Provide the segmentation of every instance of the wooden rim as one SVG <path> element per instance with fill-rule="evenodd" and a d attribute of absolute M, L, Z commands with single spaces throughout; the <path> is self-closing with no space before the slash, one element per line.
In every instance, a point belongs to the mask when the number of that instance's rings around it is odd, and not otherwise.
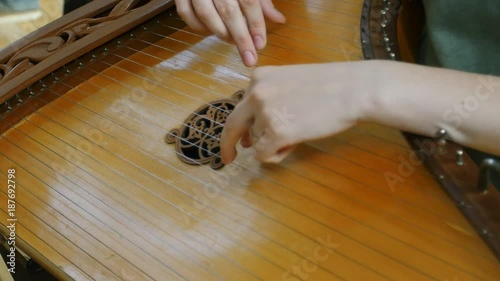
<path fill-rule="evenodd" d="M 401 0 L 392 0 L 392 2 L 387 0 L 365 0 L 362 7 L 361 26 L 361 40 L 364 58 L 367 59 L 381 59 L 402 60 L 397 42 L 397 26 L 398 12 L 401 6 Z"/>

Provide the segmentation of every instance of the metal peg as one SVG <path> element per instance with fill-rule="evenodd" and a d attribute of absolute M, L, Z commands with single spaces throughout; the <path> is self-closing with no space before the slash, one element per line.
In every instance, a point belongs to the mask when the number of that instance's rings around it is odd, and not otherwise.
<path fill-rule="evenodd" d="M 446 142 L 448 138 L 448 134 L 446 130 L 444 129 L 439 129 L 437 133 L 436 134 L 435 139 L 436 137 L 437 142 L 439 145 L 443 145 L 447 143 Z"/>
<path fill-rule="evenodd" d="M 56 82 L 60 80 L 54 72 L 52 73 L 51 74 L 53 78 L 55 82 L 56 80 Z"/>
<path fill-rule="evenodd" d="M 19 103 L 23 103 L 23 101 L 20 95 L 18 94 L 16 94 L 15 97 L 18 101 Z"/>
<path fill-rule="evenodd" d="M 490 158 L 483 160 L 483 161 L 480 166 L 479 178 L 478 183 L 478 188 L 481 193 L 487 193 L 488 191 L 488 186 L 490 182 L 491 172 L 492 170 L 498 172 L 500 172 L 500 162 L 497 161 L 491 158 Z"/>
<path fill-rule="evenodd" d="M 460 149 L 456 151 L 456 163 L 459 167 L 460 166 L 464 165 L 464 151 Z"/>

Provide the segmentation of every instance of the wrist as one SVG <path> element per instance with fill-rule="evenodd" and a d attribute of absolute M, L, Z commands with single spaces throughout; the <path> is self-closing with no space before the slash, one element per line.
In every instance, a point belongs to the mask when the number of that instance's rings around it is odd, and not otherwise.
<path fill-rule="evenodd" d="M 381 112 L 387 112 L 390 108 L 389 102 L 394 98 L 391 92 L 393 88 L 391 85 L 393 79 L 399 79 L 393 76 L 395 72 L 392 70 L 394 63 L 390 61 L 378 60 L 371 60 L 369 61 L 363 61 L 363 67 L 362 72 L 366 72 L 360 78 L 364 81 L 359 82 L 360 89 L 356 91 L 360 94 L 356 98 L 359 108 L 358 123 L 365 122 L 370 122 L 381 123 Z"/>

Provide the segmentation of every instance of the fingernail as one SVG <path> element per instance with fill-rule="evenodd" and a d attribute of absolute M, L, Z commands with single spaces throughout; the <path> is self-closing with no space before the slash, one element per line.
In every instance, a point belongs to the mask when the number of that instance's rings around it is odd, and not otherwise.
<path fill-rule="evenodd" d="M 286 18 L 283 13 L 282 13 L 278 11 L 278 12 L 282 18 L 281 21 L 281 23 L 285 23 L 286 22 Z"/>
<path fill-rule="evenodd" d="M 245 51 L 243 55 L 243 60 L 246 66 L 252 66 L 256 64 L 256 58 L 254 54 L 250 51 Z"/>
<path fill-rule="evenodd" d="M 259 50 L 263 49 L 265 47 L 265 43 L 262 37 L 263 36 L 257 35 L 256 34 L 253 39 L 255 47 Z"/>
<path fill-rule="evenodd" d="M 240 143 L 243 148 L 248 148 L 252 145 L 251 144 L 249 140 L 242 140 L 241 143 Z"/>

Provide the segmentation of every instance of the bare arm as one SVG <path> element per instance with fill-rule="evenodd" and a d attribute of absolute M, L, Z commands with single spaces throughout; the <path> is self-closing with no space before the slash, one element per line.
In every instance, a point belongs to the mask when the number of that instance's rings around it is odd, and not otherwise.
<path fill-rule="evenodd" d="M 228 119 L 222 135 L 221 146 L 223 160 L 227 163 L 232 162 L 236 154 L 235 145 L 241 137 L 243 146 L 255 146 L 257 158 L 262 161 L 273 162 L 281 161 L 290 151 L 293 146 L 304 141 L 325 137 L 343 131 L 360 122 L 374 122 L 407 131 L 429 136 L 433 136 L 439 128 L 446 129 L 453 140 L 462 144 L 495 154 L 500 155 L 500 78 L 488 76 L 388 61 L 361 61 L 354 62 L 257 68 L 255 72 L 246 99 L 240 103 Z"/>
<path fill-rule="evenodd" d="M 495 154 L 500 155 L 500 77 L 489 76 L 437 68 L 398 63 L 389 63 L 383 68 L 395 78 L 387 77 L 387 83 L 380 84 L 379 91 L 374 100 L 374 104 L 367 120 L 396 128 L 429 136 L 434 136 L 439 128 L 445 129 L 453 141 L 481 150 Z"/>

